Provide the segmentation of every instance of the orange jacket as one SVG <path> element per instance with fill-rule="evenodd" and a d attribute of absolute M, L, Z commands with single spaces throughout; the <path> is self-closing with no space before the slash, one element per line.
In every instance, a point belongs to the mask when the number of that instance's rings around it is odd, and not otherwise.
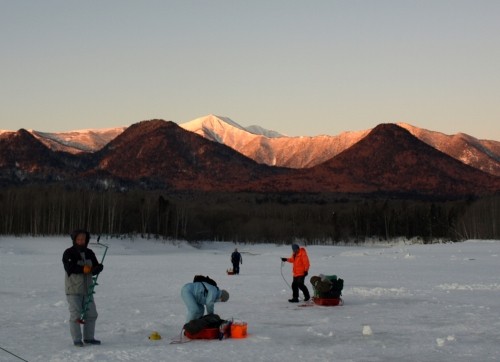
<path fill-rule="evenodd" d="M 291 257 L 287 259 L 288 262 L 293 263 L 293 277 L 302 276 L 307 272 L 308 272 L 310 265 L 308 256 L 305 248 L 301 247 L 297 253 L 293 253 Z"/>

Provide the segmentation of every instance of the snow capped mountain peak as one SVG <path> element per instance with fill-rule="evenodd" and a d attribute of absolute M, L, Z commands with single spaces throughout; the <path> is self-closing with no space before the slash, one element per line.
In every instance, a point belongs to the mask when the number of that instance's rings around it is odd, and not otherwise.
<path fill-rule="evenodd" d="M 235 128 L 242 130 L 246 130 L 242 126 L 227 117 L 223 117 L 211 114 L 197 118 L 191 121 L 179 125 L 183 128 L 192 132 L 200 134 L 205 129 L 219 129 L 228 127 Z"/>
<path fill-rule="evenodd" d="M 229 118 L 210 114 L 179 125 L 186 130 L 196 133 L 217 142 L 224 143 L 221 137 L 224 134 L 237 130 L 259 136 L 264 136 L 269 138 L 282 137 L 282 135 L 276 131 L 268 130 L 257 125 L 253 125 L 248 127 L 244 127 Z"/>
<path fill-rule="evenodd" d="M 13 131 L 4 130 L 0 130 L 0 135 L 7 133 L 11 133 Z"/>
<path fill-rule="evenodd" d="M 345 132 L 338 136 L 294 137 L 285 136 L 277 132 L 265 129 L 259 126 L 242 127 L 229 118 L 212 115 L 208 115 L 180 125 L 180 126 L 189 131 L 194 132 L 208 139 L 228 146 L 259 163 L 275 166 L 280 166 L 294 168 L 310 167 L 327 160 L 352 145 L 366 135 L 370 131 Z"/>
<path fill-rule="evenodd" d="M 30 131 L 34 136 L 51 149 L 60 151 L 64 151 L 72 153 L 85 152 L 95 152 L 103 147 L 118 135 L 122 133 L 127 127 L 118 127 L 114 128 L 92 129 L 86 129 L 55 133 L 43 132 L 32 130 Z"/>

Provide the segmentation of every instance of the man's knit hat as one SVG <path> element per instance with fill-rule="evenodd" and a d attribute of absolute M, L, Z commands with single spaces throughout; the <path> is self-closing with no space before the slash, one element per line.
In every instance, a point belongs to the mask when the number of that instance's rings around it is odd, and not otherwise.
<path fill-rule="evenodd" d="M 229 294 L 226 290 L 222 289 L 220 295 L 220 299 L 222 302 L 226 302 L 229 298 Z"/>

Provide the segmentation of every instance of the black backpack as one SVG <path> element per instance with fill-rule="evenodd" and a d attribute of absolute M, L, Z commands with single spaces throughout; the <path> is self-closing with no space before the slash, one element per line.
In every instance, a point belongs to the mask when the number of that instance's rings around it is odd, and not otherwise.
<path fill-rule="evenodd" d="M 207 276 L 199 275 L 195 275 L 193 281 L 194 282 L 200 282 L 207 283 L 214 286 L 218 289 L 219 289 L 216 282 L 214 280 Z"/>
<path fill-rule="evenodd" d="M 187 323 L 183 326 L 184 330 L 192 334 L 195 334 L 199 332 L 204 329 L 211 328 L 219 328 L 221 324 L 225 322 L 225 320 L 223 320 L 216 314 L 210 314 L 202 317 L 198 319 L 193 320 Z"/>
<path fill-rule="evenodd" d="M 342 294 L 342 292 L 344 284 L 344 280 L 340 278 L 336 279 L 338 280 L 332 281 L 332 287 L 330 292 L 334 298 L 339 298 Z"/>

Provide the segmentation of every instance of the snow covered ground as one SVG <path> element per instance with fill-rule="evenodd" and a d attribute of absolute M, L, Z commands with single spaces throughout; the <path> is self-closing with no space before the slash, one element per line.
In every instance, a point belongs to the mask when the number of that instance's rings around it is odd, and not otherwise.
<path fill-rule="evenodd" d="M 196 248 L 183 243 L 167 243 L 149 240 L 100 240 L 110 245 L 95 296 L 99 316 L 95 336 L 103 341 L 101 346 L 74 347 L 69 334 L 67 305 L 63 288 L 62 252 L 70 245 L 70 237 L 32 238 L 0 237 L 0 361 L 21 361 L 6 350 L 28 361 L 216 361 L 220 362 L 251 361 L 483 361 L 500 360 L 500 241 L 470 241 L 454 244 L 363 246 L 311 246 L 307 248 L 311 262 L 310 276 L 321 273 L 336 274 L 345 280 L 343 296 L 345 305 L 336 307 L 301 307 L 288 303 L 291 293 L 282 276 L 291 282 L 291 264 L 282 265 L 279 257 L 291 255 L 290 246 L 258 245 L 236 245 L 244 257 L 240 276 L 229 276 L 224 272 L 230 267 L 229 256 L 235 245 L 231 243 L 205 243 Z M 216 313 L 226 319 L 234 318 L 248 322 L 249 335 L 246 339 L 200 340 L 171 345 L 171 340 L 178 340 L 185 317 L 185 307 L 180 297 L 181 286 L 192 279 L 195 273 L 209 275 L 230 292 L 229 302 L 216 304 Z M 152 342 L 147 336 L 157 330 L 163 338 Z M 100 260 L 104 249 L 92 246 Z"/>

